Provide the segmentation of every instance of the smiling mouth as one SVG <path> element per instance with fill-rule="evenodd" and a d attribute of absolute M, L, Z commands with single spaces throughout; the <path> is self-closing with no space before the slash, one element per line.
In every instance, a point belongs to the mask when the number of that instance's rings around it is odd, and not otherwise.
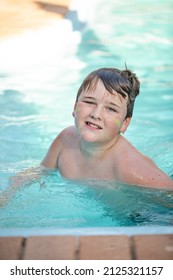
<path fill-rule="evenodd" d="M 94 124 L 90 122 L 86 122 L 87 126 L 88 126 L 92 128 L 98 129 L 102 129 L 103 128 L 98 125 Z"/>

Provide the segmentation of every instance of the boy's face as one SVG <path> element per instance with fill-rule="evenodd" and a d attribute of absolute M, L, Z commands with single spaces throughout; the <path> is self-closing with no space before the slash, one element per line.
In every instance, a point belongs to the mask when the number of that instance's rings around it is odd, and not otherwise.
<path fill-rule="evenodd" d="M 109 93 L 105 88 L 101 80 L 99 80 L 96 86 L 91 88 L 87 91 L 83 91 L 79 97 L 78 101 L 75 105 L 73 115 L 75 119 L 75 124 L 78 131 L 83 140 L 87 142 L 95 142 L 108 144 L 116 140 L 120 132 L 124 133 L 126 130 L 130 122 L 130 118 L 125 118 L 127 113 L 127 109 L 128 97 L 124 98 L 120 95 L 115 92 L 115 94 Z"/>

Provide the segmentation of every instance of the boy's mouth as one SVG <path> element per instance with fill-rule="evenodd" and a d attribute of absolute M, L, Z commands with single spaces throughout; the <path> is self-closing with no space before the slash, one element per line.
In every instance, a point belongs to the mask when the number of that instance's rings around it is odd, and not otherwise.
<path fill-rule="evenodd" d="M 86 122 L 87 126 L 88 126 L 95 129 L 101 129 L 103 128 L 98 125 L 90 122 Z"/>

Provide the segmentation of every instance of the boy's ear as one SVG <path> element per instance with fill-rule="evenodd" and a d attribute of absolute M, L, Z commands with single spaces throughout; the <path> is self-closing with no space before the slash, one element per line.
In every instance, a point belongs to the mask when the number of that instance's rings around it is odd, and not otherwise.
<path fill-rule="evenodd" d="M 126 117 L 128 118 L 124 118 L 126 119 L 124 120 L 122 125 L 120 129 L 121 134 L 122 133 L 126 133 L 125 132 L 127 129 L 130 123 L 131 119 L 131 117 Z"/>
<path fill-rule="evenodd" d="M 75 102 L 74 107 L 72 114 L 73 118 L 75 116 L 75 112 L 77 108 L 77 102 Z"/>

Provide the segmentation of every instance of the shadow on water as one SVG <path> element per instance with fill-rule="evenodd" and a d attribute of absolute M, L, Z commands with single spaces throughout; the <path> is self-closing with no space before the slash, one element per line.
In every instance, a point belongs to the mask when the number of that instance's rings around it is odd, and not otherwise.
<path fill-rule="evenodd" d="M 67 14 L 66 18 L 70 20 L 71 22 L 73 31 L 79 31 L 81 39 L 77 50 L 76 55 L 79 59 L 80 61 L 84 63 L 85 67 L 81 70 L 80 74 L 82 79 L 90 72 L 98 68 L 112 66 L 110 65 L 114 66 L 117 64 L 121 61 L 121 57 L 112 53 L 101 41 L 95 32 L 85 21 L 81 21 L 79 18 L 78 13 L 76 10 L 72 10 Z"/>
<path fill-rule="evenodd" d="M 0 115 L 2 118 L 2 115 L 15 116 L 27 116 L 33 114 L 37 114 L 38 112 L 38 104 L 36 107 L 34 104 L 30 103 L 25 103 L 23 100 L 23 94 L 20 92 L 16 90 L 10 89 L 5 89 L 0 96 L 1 111 Z"/>

